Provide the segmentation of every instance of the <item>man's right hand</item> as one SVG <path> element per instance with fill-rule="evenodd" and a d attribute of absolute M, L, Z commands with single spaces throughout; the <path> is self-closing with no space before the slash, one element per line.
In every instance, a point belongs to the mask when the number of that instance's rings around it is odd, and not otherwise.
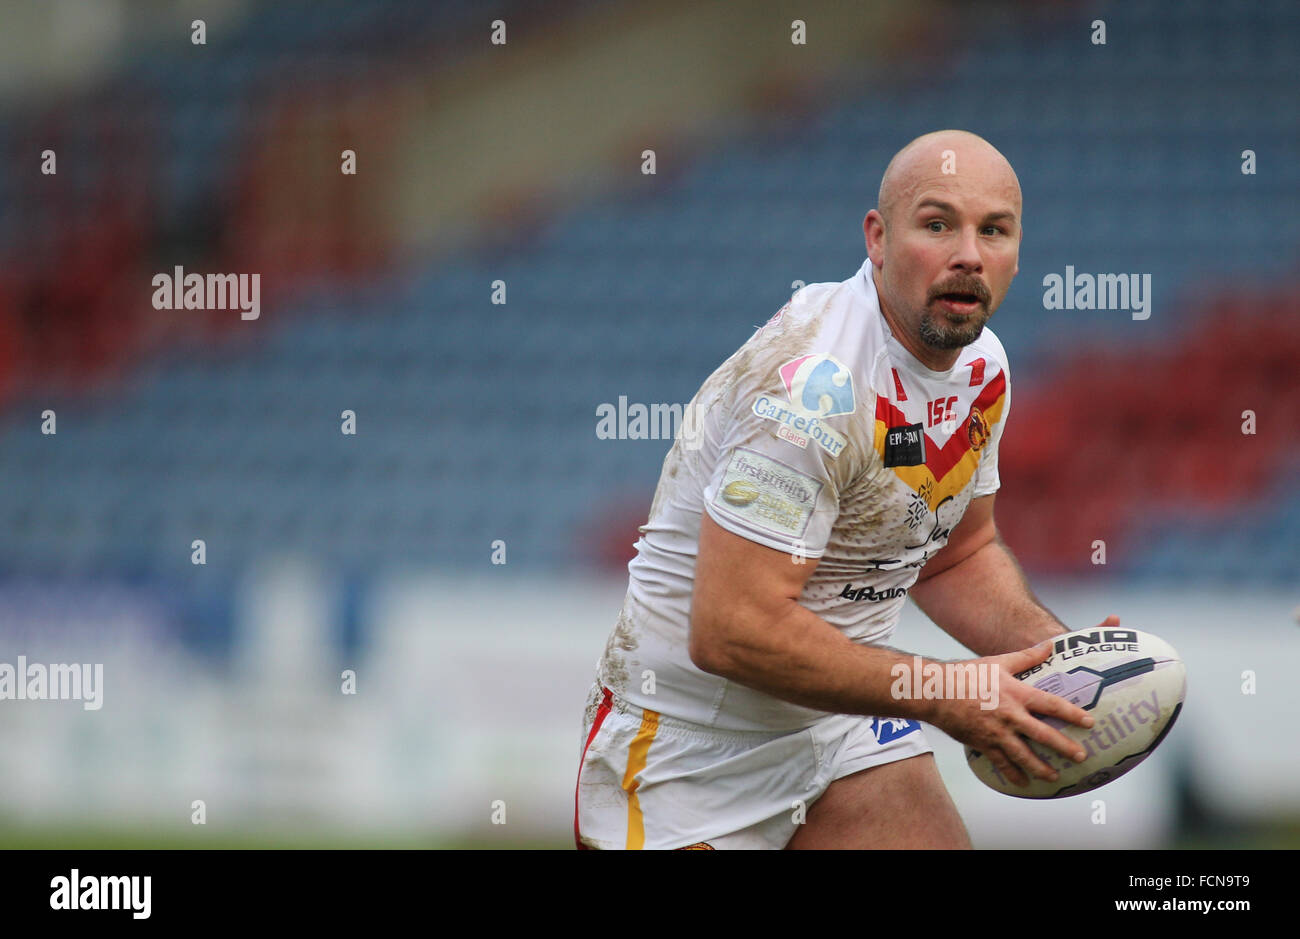
<path fill-rule="evenodd" d="M 953 738 L 987 755 L 996 768 L 1015 785 L 1024 786 L 1029 784 L 1027 773 L 1045 780 L 1055 780 L 1059 775 L 1032 752 L 1021 735 L 1057 751 L 1068 759 L 1079 762 L 1086 756 L 1083 747 L 1033 715 L 1056 717 L 1085 728 L 1092 727 L 1094 720 L 1087 712 L 1063 699 L 1017 680 L 1014 676 L 1046 660 L 1051 653 L 1053 642 L 1049 640 L 1024 650 L 969 661 L 981 667 L 999 668 L 997 708 L 983 710 L 978 698 L 955 698 L 939 700 L 927 720 Z"/>

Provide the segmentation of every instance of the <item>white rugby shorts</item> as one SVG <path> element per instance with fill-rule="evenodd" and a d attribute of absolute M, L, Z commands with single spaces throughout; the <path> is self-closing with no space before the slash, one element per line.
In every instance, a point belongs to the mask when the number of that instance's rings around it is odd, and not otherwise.
<path fill-rule="evenodd" d="M 575 839 L 579 849 L 783 849 L 793 836 L 804 813 L 835 780 L 870 767 L 933 752 L 918 721 L 834 714 L 803 730 L 787 732 L 719 731 L 675 719 L 629 704 L 596 682 L 585 707 L 580 761 L 575 797 Z"/>

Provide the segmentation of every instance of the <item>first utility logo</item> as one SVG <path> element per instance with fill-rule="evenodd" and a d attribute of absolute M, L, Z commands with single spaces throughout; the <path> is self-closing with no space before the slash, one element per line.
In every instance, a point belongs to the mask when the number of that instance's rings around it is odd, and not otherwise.
<path fill-rule="evenodd" d="M 148 919 L 151 914 L 151 875 L 137 876 L 81 875 L 78 869 L 73 868 L 68 876 L 55 876 L 50 883 L 51 888 L 50 907 L 54 910 L 130 910 L 134 919 Z"/>

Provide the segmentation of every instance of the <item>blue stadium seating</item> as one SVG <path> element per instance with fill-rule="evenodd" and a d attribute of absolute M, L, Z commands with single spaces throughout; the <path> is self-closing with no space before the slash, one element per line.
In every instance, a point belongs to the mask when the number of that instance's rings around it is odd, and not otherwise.
<path fill-rule="evenodd" d="M 890 82 L 882 75 L 780 139 L 741 140 L 702 158 L 653 200 L 610 198 L 554 217 L 535 246 L 502 259 L 459 255 L 375 287 L 309 290 L 276 316 L 269 342 L 239 355 L 177 351 L 144 368 L 121 400 L 61 404 L 57 437 L 32 432 L 42 402 L 27 402 L 5 415 L 0 445 L 0 565 L 9 570 L 141 569 L 176 578 L 191 576 L 189 542 L 205 538 L 211 566 L 225 571 L 280 551 L 308 551 L 342 570 L 363 573 L 397 565 L 480 566 L 494 538 L 507 540 L 512 565 L 554 569 L 587 563 L 586 527 L 638 492 L 648 501 L 667 442 L 597 440 L 595 408 L 603 401 L 686 402 L 709 372 L 785 301 L 793 281 L 841 280 L 862 263 L 861 222 L 888 156 L 914 135 L 945 125 L 982 131 L 1012 159 L 1024 188 L 1026 233 L 1019 279 L 993 323 L 1028 394 L 1039 377 L 1038 353 L 1088 340 L 1155 344 L 1190 326 L 1179 315 L 1205 284 L 1275 280 L 1295 265 L 1300 219 L 1290 208 L 1300 179 L 1294 104 L 1298 62 L 1277 24 L 1300 16 L 1289 2 L 1240 7 L 1197 0 L 1177 9 L 1146 1 L 1105 6 L 1109 44 L 1094 47 L 1073 20 L 1046 27 L 1028 20 L 976 37 L 945 73 Z M 242 138 L 240 98 L 309 41 L 322 75 L 343 70 L 364 42 L 429 31 L 419 5 L 372 1 L 338 6 L 329 37 L 303 35 L 298 3 L 271 5 L 235 39 L 242 56 L 180 70 L 165 56 L 142 61 L 122 81 L 147 91 L 162 138 L 163 216 L 178 221 L 223 190 L 230 155 Z M 1225 539 L 1221 526 L 1193 521 L 1152 528 L 1150 548 L 1120 565 L 1131 577 L 1293 580 L 1300 543 L 1300 504 L 1293 484 Z M 1148 325 L 1115 314 L 1044 310 L 1040 278 L 1069 264 L 1080 271 L 1150 272 L 1157 306 Z M 438 6 L 440 17 L 472 17 L 472 2 Z M 1257 151 L 1260 173 L 1240 175 L 1240 151 Z M 358 413 L 357 437 L 339 433 L 343 409 Z M 507 305 L 490 304 L 490 283 L 508 283 Z M 0 174 L 0 201 L 13 196 L 13 183 Z M 16 239 L 0 212 L 0 243 Z M 0 124 L 0 154 L 15 144 Z"/>

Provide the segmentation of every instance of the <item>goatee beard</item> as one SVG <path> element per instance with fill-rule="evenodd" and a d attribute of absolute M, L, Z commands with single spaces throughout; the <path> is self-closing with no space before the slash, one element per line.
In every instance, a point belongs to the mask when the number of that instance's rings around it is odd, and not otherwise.
<path fill-rule="evenodd" d="M 919 320 L 918 332 L 921 340 L 928 346 L 935 349 L 949 350 L 962 348 L 977 340 L 989 318 L 987 311 L 965 323 L 955 324 L 942 321 L 926 309 Z"/>

